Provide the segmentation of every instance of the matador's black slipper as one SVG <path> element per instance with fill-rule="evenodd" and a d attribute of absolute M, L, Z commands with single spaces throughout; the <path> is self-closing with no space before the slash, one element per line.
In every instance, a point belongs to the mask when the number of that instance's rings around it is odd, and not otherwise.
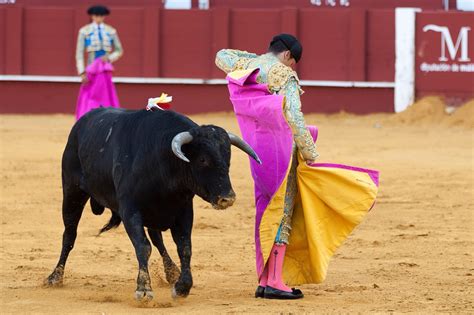
<path fill-rule="evenodd" d="M 265 287 L 259 285 L 256 290 L 255 293 L 255 298 L 264 298 Z"/>
<path fill-rule="evenodd" d="M 289 292 L 277 289 L 267 286 L 264 291 L 264 298 L 269 299 L 299 299 L 304 297 L 304 295 L 301 290 L 293 288 L 292 287 L 292 292 Z"/>

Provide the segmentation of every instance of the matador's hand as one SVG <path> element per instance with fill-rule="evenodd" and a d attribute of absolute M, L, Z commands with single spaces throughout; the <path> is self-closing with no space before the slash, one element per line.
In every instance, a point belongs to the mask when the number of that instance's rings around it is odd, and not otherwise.
<path fill-rule="evenodd" d="M 80 75 L 82 83 L 84 83 L 84 84 L 88 82 L 88 79 L 86 73 L 83 73 Z"/>

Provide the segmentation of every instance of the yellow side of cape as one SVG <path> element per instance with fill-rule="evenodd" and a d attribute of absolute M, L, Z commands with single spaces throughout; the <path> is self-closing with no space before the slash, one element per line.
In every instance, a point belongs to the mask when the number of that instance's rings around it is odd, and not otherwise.
<path fill-rule="evenodd" d="M 292 218 L 292 228 L 284 262 L 283 275 L 286 282 L 290 285 L 309 283 L 322 283 L 326 276 L 330 259 L 338 248 L 361 221 L 374 204 L 378 189 L 376 185 L 367 173 L 346 169 L 330 167 L 308 166 L 301 158 L 297 169 L 298 195 Z M 287 179 L 286 177 L 270 202 L 262 218 L 260 229 L 260 237 L 262 252 L 266 262 L 270 254 L 283 214 L 284 201 Z"/>
<path fill-rule="evenodd" d="M 377 186 L 367 173 L 353 170 L 331 167 L 309 166 L 300 159 L 297 171 L 299 198 L 295 207 L 292 219 L 292 229 L 283 268 L 283 276 L 286 282 L 291 285 L 307 283 L 321 283 L 326 277 L 329 261 L 337 249 L 360 222 L 374 204 L 378 189 Z"/>

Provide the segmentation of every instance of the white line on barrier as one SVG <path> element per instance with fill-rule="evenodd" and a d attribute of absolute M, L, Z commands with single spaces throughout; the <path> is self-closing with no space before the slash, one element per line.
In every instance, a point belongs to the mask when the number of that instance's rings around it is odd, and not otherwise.
<path fill-rule="evenodd" d="M 170 84 L 205 85 L 224 85 L 228 82 L 223 79 L 205 79 L 183 78 L 155 78 L 133 77 L 115 77 L 112 81 L 116 83 L 139 84 Z M 301 80 L 300 82 L 302 86 L 326 87 L 341 87 L 364 88 L 395 88 L 395 82 L 379 82 L 357 81 L 335 81 L 313 80 Z M 0 75 L 0 81 L 15 81 L 38 82 L 50 82 L 73 83 L 80 83 L 80 78 L 76 76 L 53 76 L 31 75 Z"/>

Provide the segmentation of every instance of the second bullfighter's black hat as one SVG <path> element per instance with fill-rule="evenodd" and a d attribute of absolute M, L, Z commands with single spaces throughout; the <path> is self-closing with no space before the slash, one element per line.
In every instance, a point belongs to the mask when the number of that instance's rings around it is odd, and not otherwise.
<path fill-rule="evenodd" d="M 87 11 L 88 15 L 94 15 L 101 16 L 105 16 L 110 14 L 110 10 L 106 7 L 101 5 L 97 5 L 95 6 L 91 6 Z"/>

